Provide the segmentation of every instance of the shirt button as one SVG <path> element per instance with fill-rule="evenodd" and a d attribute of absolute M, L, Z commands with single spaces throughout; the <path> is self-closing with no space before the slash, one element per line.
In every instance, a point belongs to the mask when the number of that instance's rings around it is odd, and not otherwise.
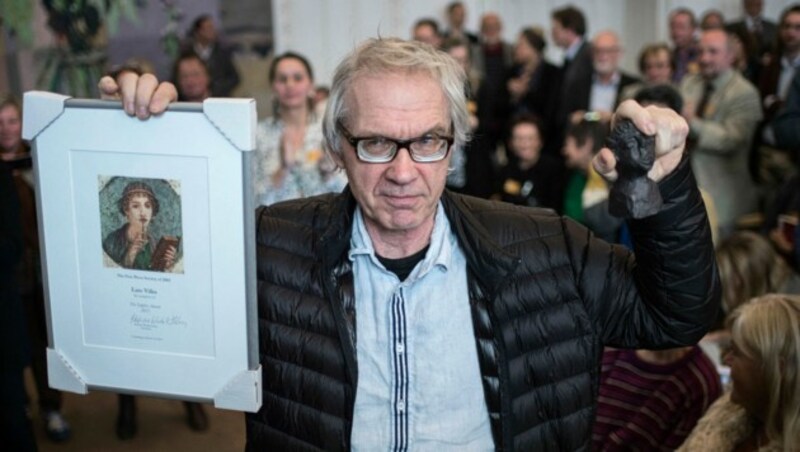
<path fill-rule="evenodd" d="M 401 413 L 404 412 L 404 404 L 403 400 L 400 400 L 397 404 L 397 411 Z"/>
<path fill-rule="evenodd" d="M 399 355 L 400 354 L 404 353 L 405 348 L 403 344 L 402 343 L 398 343 L 396 346 L 396 351 Z"/>

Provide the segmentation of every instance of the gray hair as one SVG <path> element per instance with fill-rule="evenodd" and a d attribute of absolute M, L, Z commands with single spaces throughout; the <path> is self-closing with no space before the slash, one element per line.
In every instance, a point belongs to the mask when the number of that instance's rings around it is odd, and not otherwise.
<path fill-rule="evenodd" d="M 334 75 L 328 103 L 322 125 L 326 148 L 331 152 L 341 156 L 341 137 L 337 123 L 347 119 L 348 111 L 345 98 L 353 87 L 353 82 L 358 76 L 402 72 L 427 72 L 434 79 L 439 82 L 447 102 L 449 116 L 452 123 L 455 145 L 461 147 L 469 140 L 468 110 L 466 104 L 465 85 L 466 75 L 458 63 L 451 57 L 427 44 L 395 38 L 372 38 L 361 44 L 338 65 Z"/>

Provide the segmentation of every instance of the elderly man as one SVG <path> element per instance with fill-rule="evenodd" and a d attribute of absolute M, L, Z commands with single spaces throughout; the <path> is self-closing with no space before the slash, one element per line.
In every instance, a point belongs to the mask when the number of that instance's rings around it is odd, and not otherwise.
<path fill-rule="evenodd" d="M 598 33 L 593 37 L 591 46 L 593 71 L 591 79 L 587 80 L 589 90 L 584 90 L 586 97 L 578 103 L 582 108 L 572 114 L 582 116 L 586 110 L 599 113 L 601 120 L 610 120 L 614 110 L 621 101 L 622 93 L 624 89 L 638 82 L 636 78 L 620 70 L 619 64 L 623 49 L 619 37 L 614 31 L 605 30 Z M 579 119 L 571 121 L 575 124 Z"/>
<path fill-rule="evenodd" d="M 680 89 L 685 102 L 683 114 L 690 126 L 690 137 L 693 141 L 691 156 L 693 169 L 700 187 L 706 190 L 713 200 L 718 215 L 720 236 L 722 238 L 734 231 L 737 218 L 756 209 L 757 205 L 756 191 L 748 167 L 749 152 L 756 127 L 762 118 L 759 95 L 754 86 L 732 67 L 735 55 L 731 37 L 723 30 L 714 29 L 703 32 L 700 42 L 699 74 L 687 76 L 682 83 Z"/>
<path fill-rule="evenodd" d="M 621 106 L 617 117 L 629 117 L 646 134 L 656 134 L 659 159 L 650 174 L 659 184 L 665 201 L 661 213 L 631 223 L 638 256 L 594 238 L 588 230 L 547 210 L 530 209 L 453 194 L 444 189 L 451 147 L 464 145 L 468 128 L 463 72 L 451 58 L 427 45 L 393 39 L 367 40 L 344 59 L 336 70 L 324 122 L 326 145 L 347 174 L 351 185 L 342 193 L 292 201 L 259 210 L 257 230 L 261 361 L 264 373 L 264 405 L 258 413 L 247 416 L 248 450 L 276 449 L 333 450 L 489 450 L 588 449 L 598 385 L 598 363 L 604 345 L 652 348 L 696 343 L 716 314 L 719 289 L 708 227 L 702 203 L 683 153 L 687 124 L 674 112 L 628 102 Z M 161 112 L 174 90 L 149 76 L 123 75 L 119 80 L 128 113 Z M 614 179 L 614 155 L 605 148 L 594 163 L 598 172 Z M 116 83 L 106 78 L 101 86 L 106 93 L 116 92 Z"/>

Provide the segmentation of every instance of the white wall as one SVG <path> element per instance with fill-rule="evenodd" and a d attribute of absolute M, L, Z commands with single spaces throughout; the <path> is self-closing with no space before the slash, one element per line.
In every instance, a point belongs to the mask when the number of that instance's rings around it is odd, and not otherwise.
<path fill-rule="evenodd" d="M 380 35 L 409 38 L 414 21 L 422 17 L 434 17 L 444 26 L 444 9 L 451 0 L 273 0 L 273 11 L 276 53 L 291 49 L 307 56 L 314 65 L 317 84 L 329 84 L 336 63 L 357 43 L 364 39 Z M 741 0 L 526 0 L 464 0 L 468 12 L 467 29 L 477 30 L 480 14 L 489 11 L 497 12 L 504 21 L 504 37 L 512 43 L 521 28 L 535 25 L 544 28 L 549 39 L 551 10 L 571 3 L 582 10 L 587 18 L 589 36 L 603 29 L 613 29 L 621 34 L 626 50 L 622 67 L 636 74 L 636 60 L 640 47 L 645 44 L 668 38 L 667 19 L 669 11 L 678 6 L 685 6 L 700 14 L 708 8 L 718 8 L 729 20 L 741 15 Z M 791 0 L 765 0 L 765 15 L 776 20 L 782 9 L 795 2 Z M 558 64 L 562 53 L 551 43 L 547 50 L 547 57 Z"/>

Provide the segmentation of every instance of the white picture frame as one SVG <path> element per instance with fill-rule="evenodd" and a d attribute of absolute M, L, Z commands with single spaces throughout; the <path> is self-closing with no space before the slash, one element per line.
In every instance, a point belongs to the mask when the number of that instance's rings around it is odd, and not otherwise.
<path fill-rule="evenodd" d="M 218 408 L 255 412 L 261 407 L 261 372 L 258 356 L 255 273 L 254 209 L 248 161 L 255 146 L 255 102 L 251 99 L 209 99 L 201 104 L 175 103 L 164 114 L 145 120 L 128 117 L 116 101 L 74 99 L 56 94 L 33 91 L 24 95 L 23 137 L 32 143 L 47 314 L 49 383 L 53 388 L 83 394 L 95 389 L 213 403 Z"/>

